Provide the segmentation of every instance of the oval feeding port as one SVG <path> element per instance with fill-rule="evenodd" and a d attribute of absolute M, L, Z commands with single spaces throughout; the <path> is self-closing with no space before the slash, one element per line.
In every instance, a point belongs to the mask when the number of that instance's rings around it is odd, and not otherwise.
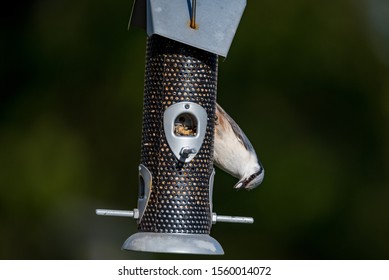
<path fill-rule="evenodd" d="M 188 113 L 184 113 L 177 116 L 174 122 L 174 133 L 175 135 L 180 137 L 184 136 L 189 137 L 195 137 L 197 134 L 197 129 L 198 125 L 196 117 L 193 115 Z"/>
<path fill-rule="evenodd" d="M 166 110 L 165 109 L 163 120 L 165 136 L 168 144 L 175 157 L 182 162 L 190 162 L 195 156 L 202 146 L 206 134 L 207 120 L 207 111 L 201 106 L 192 102 L 179 102 L 169 106 Z"/>

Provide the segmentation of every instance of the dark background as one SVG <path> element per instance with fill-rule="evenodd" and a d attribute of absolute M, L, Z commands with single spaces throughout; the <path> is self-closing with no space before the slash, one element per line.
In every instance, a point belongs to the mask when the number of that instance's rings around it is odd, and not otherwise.
<path fill-rule="evenodd" d="M 215 224 L 211 234 L 223 245 L 226 254 L 215 258 L 238 259 L 389 259 L 389 253 L 389 21 L 389 2 L 385 0 L 331 0 L 327 1 L 293 0 L 249 1 L 227 59 L 220 59 L 218 87 L 218 101 L 240 125 L 252 142 L 267 171 L 263 186 L 250 192 L 232 190 L 237 180 L 217 169 L 214 196 L 214 210 L 219 213 L 255 217 L 255 225 Z M 0 104 L 0 259 L 116 259 L 149 258 L 201 258 L 205 257 L 128 252 L 119 250 L 125 239 L 137 230 L 135 221 L 123 218 L 94 216 L 95 208 L 134 209 L 137 202 L 137 179 L 140 149 L 145 43 L 146 37 L 141 29 L 126 30 L 133 1 L 91 1 L 40 0 L 10 2 L 11 6 L 2 8 L 0 69 L 2 84 Z"/>

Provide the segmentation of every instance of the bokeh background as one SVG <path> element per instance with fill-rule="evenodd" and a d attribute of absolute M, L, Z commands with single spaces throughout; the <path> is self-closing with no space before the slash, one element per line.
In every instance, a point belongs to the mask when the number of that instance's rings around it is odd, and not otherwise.
<path fill-rule="evenodd" d="M 215 257 L 141 253 L 121 251 L 120 247 L 127 237 L 136 231 L 135 221 L 123 218 L 94 216 L 95 208 L 133 209 L 137 202 L 137 176 L 140 152 L 143 84 L 146 35 L 140 29 L 127 30 L 132 0 L 100 1 L 31 0 L 11 2 L 2 11 L 1 26 L 0 170 L 0 259 L 159 259 L 182 258 L 269 259 L 389 259 L 389 2 L 385 0 L 334 0 L 324 1 L 298 0 L 249 1 L 227 59 L 220 59 L 218 87 L 218 101 L 240 125 L 252 142 L 267 171 L 262 187 L 250 192 L 232 190 L 236 180 L 218 169 L 215 182 L 214 211 L 220 213 L 255 217 L 255 225 L 215 224 L 211 234 L 223 245 L 226 255 Z"/>

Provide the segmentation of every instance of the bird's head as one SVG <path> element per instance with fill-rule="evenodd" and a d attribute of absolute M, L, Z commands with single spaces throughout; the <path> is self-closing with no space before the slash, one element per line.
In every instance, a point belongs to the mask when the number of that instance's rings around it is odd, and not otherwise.
<path fill-rule="evenodd" d="M 263 180 L 264 176 L 264 170 L 262 166 L 260 165 L 258 171 L 253 173 L 252 174 L 242 178 L 242 179 L 238 181 L 238 183 L 233 187 L 236 189 L 243 189 L 250 190 L 255 188 L 261 184 Z"/>

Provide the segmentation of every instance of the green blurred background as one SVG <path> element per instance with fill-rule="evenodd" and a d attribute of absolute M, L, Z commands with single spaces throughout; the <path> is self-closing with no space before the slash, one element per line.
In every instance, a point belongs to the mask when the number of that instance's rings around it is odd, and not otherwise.
<path fill-rule="evenodd" d="M 227 59 L 219 59 L 218 101 L 240 125 L 252 142 L 267 171 L 262 187 L 250 192 L 233 190 L 236 179 L 217 169 L 214 194 L 214 209 L 217 213 L 255 217 L 255 225 L 215 224 L 211 234 L 223 245 L 226 255 L 217 257 L 156 254 L 121 251 L 120 247 L 127 237 L 136 231 L 135 221 L 123 218 L 94 216 L 95 208 L 133 209 L 137 202 L 137 177 L 140 149 L 145 43 L 146 37 L 141 29 L 126 30 L 133 1 L 93 1 L 37 0 L 11 2 L 9 8 L 3 9 L 1 19 L 1 70 L 2 86 L 0 104 L 0 259 L 138 259 L 201 258 L 250 259 L 389 259 L 389 2 L 385 0 L 338 0 L 320 1 L 298 0 L 249 1 Z"/>

